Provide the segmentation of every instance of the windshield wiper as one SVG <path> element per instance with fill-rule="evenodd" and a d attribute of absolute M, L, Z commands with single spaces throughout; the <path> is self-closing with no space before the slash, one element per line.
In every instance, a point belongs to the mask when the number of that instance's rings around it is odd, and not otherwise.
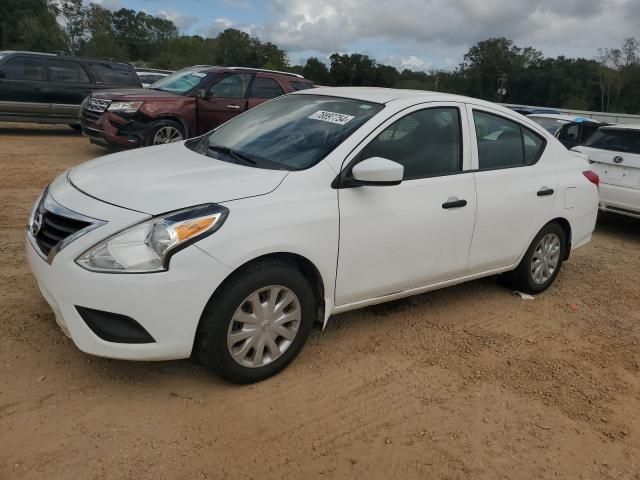
<path fill-rule="evenodd" d="M 242 162 L 247 163 L 251 165 L 257 165 L 257 162 L 246 155 L 240 152 L 234 150 L 228 147 L 217 145 L 207 145 L 207 150 L 212 151 L 221 152 L 230 156 L 235 159 L 238 163 Z"/>

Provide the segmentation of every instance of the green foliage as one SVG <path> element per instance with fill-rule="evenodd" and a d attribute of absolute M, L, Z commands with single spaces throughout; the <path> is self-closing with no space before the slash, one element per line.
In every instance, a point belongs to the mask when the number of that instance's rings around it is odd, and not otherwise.
<path fill-rule="evenodd" d="M 218 45 L 214 39 L 205 39 L 199 36 L 181 36 L 169 40 L 166 44 L 164 50 L 158 55 L 152 65 L 159 68 L 173 69 L 175 70 L 192 65 L 214 65 L 216 62 Z"/>
<path fill-rule="evenodd" d="M 54 5 L 49 3 L 45 0 L 0 0 L 0 50 L 7 49 L 18 49 L 44 51 L 64 50 L 67 39 L 57 23 L 56 16 L 58 12 Z"/>
<path fill-rule="evenodd" d="M 200 64 L 255 67 L 296 72 L 320 85 L 355 86 L 376 86 L 430 90 L 463 94 L 495 101 L 551 107 L 640 113 L 640 42 L 628 37 L 619 48 L 600 49 L 597 59 L 545 58 L 541 52 L 531 47 L 519 47 L 507 38 L 491 38 L 474 44 L 465 55 L 462 63 L 456 69 L 425 72 L 405 69 L 401 72 L 391 66 L 379 64 L 371 56 L 356 54 L 331 54 L 329 66 L 313 56 L 303 65 L 290 66 L 286 52 L 271 42 L 264 42 L 238 29 L 227 29 L 213 38 L 182 35 L 170 20 L 156 17 L 145 12 L 124 8 L 111 12 L 97 4 L 79 0 L 0 0 L 0 49 L 18 49 L 40 51 L 64 50 L 78 55 L 108 58 L 151 67 L 174 69 Z"/>
<path fill-rule="evenodd" d="M 311 56 L 307 61 L 301 71 L 295 72 L 301 74 L 305 77 L 313 81 L 317 84 L 324 85 L 328 85 L 332 83 L 329 71 L 326 65 L 317 58 Z"/>

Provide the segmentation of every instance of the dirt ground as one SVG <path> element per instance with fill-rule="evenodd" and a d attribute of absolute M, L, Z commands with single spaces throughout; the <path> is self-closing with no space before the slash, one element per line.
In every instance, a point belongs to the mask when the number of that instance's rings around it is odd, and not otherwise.
<path fill-rule="evenodd" d="M 0 479 L 268 479 L 272 478 L 435 479 L 640 479 L 640 221 L 602 215 L 592 243 L 574 253 L 553 288 L 531 301 L 523 301 L 492 278 L 332 318 L 325 332 L 316 331 L 300 356 L 282 375 L 249 387 L 229 386 L 190 362 L 132 363 L 94 358 L 81 353 L 59 330 L 26 265 L 24 253 L 24 225 L 36 194 L 56 175 L 72 165 L 105 153 L 68 128 L 0 124 L 0 305 Z"/>

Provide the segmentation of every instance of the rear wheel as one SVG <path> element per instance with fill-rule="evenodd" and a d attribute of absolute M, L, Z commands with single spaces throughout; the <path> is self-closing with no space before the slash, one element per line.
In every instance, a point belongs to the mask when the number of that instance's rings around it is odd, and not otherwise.
<path fill-rule="evenodd" d="M 171 120 L 161 120 L 154 123 L 147 136 L 146 140 L 146 144 L 150 146 L 153 145 L 159 145 L 177 142 L 184 140 L 184 136 L 185 136 L 183 127 L 178 122 Z"/>
<path fill-rule="evenodd" d="M 254 264 L 236 274 L 210 300 L 203 314 L 196 344 L 196 355 L 206 367 L 229 382 L 243 384 L 258 382 L 276 374 L 287 366 L 298 354 L 306 342 L 317 314 L 314 293 L 303 274 L 292 265 L 271 260 Z"/>
<path fill-rule="evenodd" d="M 532 294 L 540 293 L 546 290 L 553 283 L 560 271 L 566 252 L 566 235 L 563 228 L 558 223 L 550 223 L 542 229 L 534 239 L 517 269 L 507 274 L 507 278 L 513 286 L 521 291 Z"/>

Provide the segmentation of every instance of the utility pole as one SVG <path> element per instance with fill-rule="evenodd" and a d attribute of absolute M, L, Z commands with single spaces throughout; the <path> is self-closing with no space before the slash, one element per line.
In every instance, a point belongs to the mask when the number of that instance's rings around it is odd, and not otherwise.
<path fill-rule="evenodd" d="M 498 77 L 498 89 L 497 91 L 498 101 L 501 102 L 506 94 L 507 94 L 507 89 L 506 89 L 508 78 L 506 73 L 504 73 Z"/>

